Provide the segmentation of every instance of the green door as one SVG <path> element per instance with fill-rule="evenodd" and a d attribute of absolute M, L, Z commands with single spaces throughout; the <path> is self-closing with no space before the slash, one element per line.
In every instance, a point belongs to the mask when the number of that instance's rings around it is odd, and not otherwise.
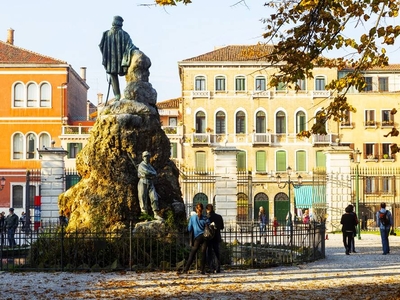
<path fill-rule="evenodd" d="M 265 193 L 261 192 L 256 195 L 254 199 L 254 220 L 258 222 L 259 207 L 260 209 L 261 205 L 264 209 L 268 219 L 267 219 L 269 224 L 270 223 L 269 216 L 269 201 L 268 197 Z"/>
<path fill-rule="evenodd" d="M 285 223 L 286 216 L 290 208 L 289 207 L 289 202 L 288 195 L 285 193 L 280 192 L 276 195 L 274 199 L 274 217 L 276 217 L 279 223 L 279 224 L 284 225 Z"/>

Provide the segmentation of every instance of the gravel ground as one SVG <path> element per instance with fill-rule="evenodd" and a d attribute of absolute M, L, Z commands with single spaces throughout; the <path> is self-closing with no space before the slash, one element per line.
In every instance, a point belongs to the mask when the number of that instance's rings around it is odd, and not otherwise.
<path fill-rule="evenodd" d="M 42 299 L 220 299 L 224 300 L 239 299 L 372 299 L 400 299 L 400 236 L 390 236 L 391 253 L 387 255 L 382 255 L 380 236 L 371 234 L 363 234 L 361 240 L 356 240 L 356 253 L 345 255 L 340 234 L 330 234 L 326 244 L 326 259 L 298 266 L 263 269 L 223 271 L 222 273 L 209 275 L 191 274 L 178 276 L 175 272 L 155 273 L 137 273 L 133 272 L 113 273 L 91 273 L 85 274 L 63 273 L 0 273 L 2 299 L 25 299 L 29 300 Z"/>

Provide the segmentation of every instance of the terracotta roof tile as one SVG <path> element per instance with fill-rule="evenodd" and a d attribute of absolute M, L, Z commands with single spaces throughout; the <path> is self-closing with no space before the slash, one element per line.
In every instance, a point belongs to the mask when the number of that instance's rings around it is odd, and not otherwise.
<path fill-rule="evenodd" d="M 34 52 L 0 41 L 0 63 L 9 64 L 66 64 L 66 62 L 61 60 L 56 59 L 43 55 Z"/>
<path fill-rule="evenodd" d="M 179 101 L 183 99 L 181 98 L 176 98 L 174 99 L 166 100 L 161 102 L 157 102 L 156 106 L 160 109 L 177 108 L 179 108 Z"/>
<path fill-rule="evenodd" d="M 204 54 L 198 56 L 183 60 L 183 62 L 203 62 L 208 61 L 212 62 L 223 61 L 255 61 L 261 59 L 272 52 L 274 46 L 263 44 L 258 44 L 254 45 L 232 45 L 226 46 Z"/>

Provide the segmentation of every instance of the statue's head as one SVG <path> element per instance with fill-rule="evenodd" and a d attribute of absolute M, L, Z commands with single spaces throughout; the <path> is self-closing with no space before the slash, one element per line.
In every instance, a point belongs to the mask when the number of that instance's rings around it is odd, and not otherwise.
<path fill-rule="evenodd" d="M 152 156 L 150 154 L 150 152 L 146 151 L 145 151 L 142 153 L 142 156 L 143 158 L 148 157 Z"/>
<path fill-rule="evenodd" d="M 118 26 L 122 27 L 124 19 L 123 21 L 123 18 L 120 16 L 114 16 L 113 22 L 112 25 L 114 26 Z"/>

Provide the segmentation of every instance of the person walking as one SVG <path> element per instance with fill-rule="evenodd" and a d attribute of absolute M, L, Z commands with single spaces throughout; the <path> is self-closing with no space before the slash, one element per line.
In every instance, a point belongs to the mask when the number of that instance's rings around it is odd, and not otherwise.
<path fill-rule="evenodd" d="M 350 205 L 348 206 L 347 206 L 345 210 L 345 214 L 343 214 L 341 218 L 342 230 L 343 240 L 343 244 L 345 248 L 345 254 L 348 255 L 350 254 L 351 246 L 351 241 L 354 237 L 354 229 L 356 225 L 357 224 L 353 214 L 351 211 Z"/>
<path fill-rule="evenodd" d="M 188 227 L 188 231 L 192 234 L 194 239 L 189 257 L 187 262 L 183 270 L 183 274 L 187 274 L 194 260 L 196 254 L 199 249 L 201 250 L 201 274 L 205 274 L 206 253 L 207 247 L 207 243 L 203 235 L 206 224 L 209 224 L 210 222 L 207 217 L 203 215 L 203 210 L 204 208 L 202 203 L 197 203 L 196 208 L 196 214 L 194 214 L 190 217 Z"/>
<path fill-rule="evenodd" d="M 359 222 L 356 213 L 354 211 L 354 206 L 352 205 L 348 205 L 348 208 L 351 214 L 354 216 L 356 224 L 354 228 L 353 235 L 350 241 L 350 252 L 357 253 L 355 249 L 355 237 L 357 234 L 357 227 Z"/>
<path fill-rule="evenodd" d="M 393 220 L 392 215 L 390 211 L 386 209 L 386 204 L 387 203 L 383 202 L 380 205 L 380 209 L 376 214 L 377 224 L 378 228 L 379 226 L 382 245 L 383 255 L 386 255 L 390 253 L 389 236 L 390 230 L 393 225 Z"/>
<path fill-rule="evenodd" d="M 215 235 L 212 239 L 208 241 L 207 248 L 207 254 L 208 264 L 212 272 L 219 273 L 221 272 L 220 246 L 220 244 L 222 241 L 221 232 L 224 228 L 224 224 L 222 216 L 216 213 L 215 212 L 212 204 L 207 204 L 206 207 L 207 216 L 211 224 L 214 223 L 216 228 Z M 216 259 L 216 265 L 213 264 L 214 260 L 213 251 Z"/>
<path fill-rule="evenodd" d="M 18 227 L 19 221 L 18 215 L 14 214 L 14 208 L 10 208 L 9 211 L 9 215 L 6 217 L 5 222 L 6 229 L 7 233 L 7 236 L 9 244 L 10 247 L 14 247 L 16 246 L 16 242 L 14 237 L 15 233 L 15 231 Z"/>

